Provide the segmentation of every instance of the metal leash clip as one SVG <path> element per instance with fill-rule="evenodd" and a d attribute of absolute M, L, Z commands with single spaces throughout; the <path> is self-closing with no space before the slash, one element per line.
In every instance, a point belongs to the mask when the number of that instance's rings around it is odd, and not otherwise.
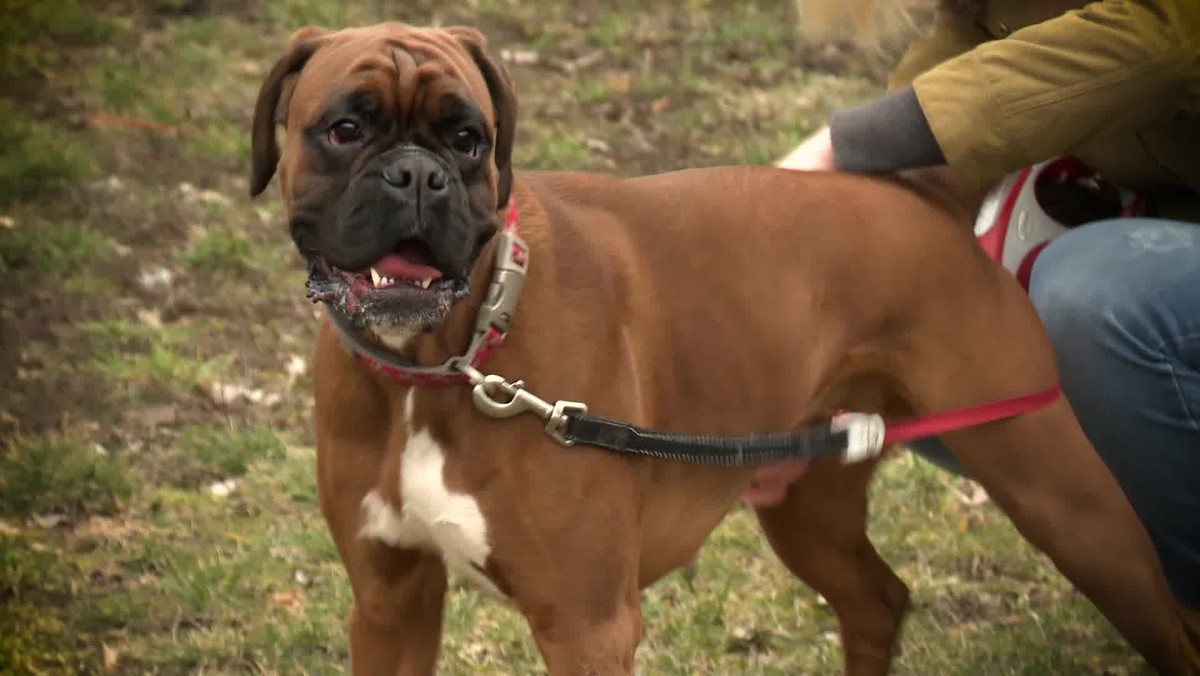
<path fill-rule="evenodd" d="M 455 366 L 467 376 L 473 386 L 473 400 L 476 408 L 486 415 L 495 418 L 507 418 L 528 412 L 536 415 L 545 422 L 545 432 L 564 447 L 574 445 L 574 440 L 566 438 L 565 434 L 570 414 L 587 412 L 587 404 L 561 400 L 551 403 L 526 390 L 522 381 L 509 382 L 499 375 L 485 375 L 470 365 L 459 363 Z M 497 399 L 497 394 L 506 396 L 507 400 Z"/>

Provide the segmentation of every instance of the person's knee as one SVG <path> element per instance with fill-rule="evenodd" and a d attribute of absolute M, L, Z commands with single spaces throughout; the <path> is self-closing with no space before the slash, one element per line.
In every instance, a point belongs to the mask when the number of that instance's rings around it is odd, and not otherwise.
<path fill-rule="evenodd" d="M 1116 350 L 1161 350 L 1170 319 L 1159 305 L 1165 287 L 1163 278 L 1183 257 L 1174 252 L 1191 250 L 1197 242 L 1193 226 L 1152 219 L 1116 219 L 1081 226 L 1053 240 L 1038 259 L 1031 277 L 1030 296 L 1065 369 L 1079 362 L 1074 356 L 1100 349 L 1111 354 Z"/>
<path fill-rule="evenodd" d="M 1030 294 L 1053 345 L 1059 365 L 1063 389 L 1084 431 L 1131 500 L 1155 543 L 1174 591 L 1183 601 L 1200 605 L 1200 588 L 1193 573 L 1200 558 L 1195 520 L 1187 516 L 1197 494 L 1196 415 L 1200 398 L 1200 289 L 1196 262 L 1200 247 L 1200 227 L 1153 219 L 1123 219 L 1084 225 L 1051 242 L 1033 269 Z"/>

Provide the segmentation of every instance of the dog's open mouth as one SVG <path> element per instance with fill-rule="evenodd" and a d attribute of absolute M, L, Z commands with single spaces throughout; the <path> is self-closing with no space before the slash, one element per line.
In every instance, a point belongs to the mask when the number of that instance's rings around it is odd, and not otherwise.
<path fill-rule="evenodd" d="M 410 240 L 401 243 L 394 252 L 384 256 L 366 269 L 354 272 L 337 270 L 349 286 L 352 294 L 357 298 L 362 299 L 373 293 L 417 293 L 430 290 L 443 279 L 443 273 L 433 266 L 431 253 L 424 243 L 414 240 Z"/>
<path fill-rule="evenodd" d="M 316 302 L 324 302 L 362 324 L 388 325 L 418 324 L 433 325 L 443 317 L 453 303 L 468 294 L 468 283 L 466 279 L 451 276 L 434 266 L 432 253 L 426 244 L 418 240 L 404 240 L 393 250 L 364 269 L 349 271 L 335 267 L 319 256 L 312 260 L 307 285 L 309 297 Z"/>

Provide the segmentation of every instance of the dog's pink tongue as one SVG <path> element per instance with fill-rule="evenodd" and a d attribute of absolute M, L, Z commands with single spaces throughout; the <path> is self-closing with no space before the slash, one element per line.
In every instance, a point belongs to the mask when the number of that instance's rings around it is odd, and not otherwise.
<path fill-rule="evenodd" d="M 388 254 L 372 265 L 382 276 L 409 280 L 439 279 L 442 275 L 438 270 L 430 265 L 431 262 L 422 247 L 415 245 L 407 245 L 401 247 L 396 253 Z"/>

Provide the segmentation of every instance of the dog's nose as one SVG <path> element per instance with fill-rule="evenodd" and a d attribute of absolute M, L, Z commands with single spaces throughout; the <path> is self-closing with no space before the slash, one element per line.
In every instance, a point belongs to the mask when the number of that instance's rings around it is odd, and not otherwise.
<path fill-rule="evenodd" d="M 418 155 L 410 155 L 400 158 L 387 165 L 383 170 L 382 175 L 385 181 L 403 195 L 417 201 L 432 201 L 446 194 L 449 183 L 447 174 L 439 164 L 431 158 Z"/>

